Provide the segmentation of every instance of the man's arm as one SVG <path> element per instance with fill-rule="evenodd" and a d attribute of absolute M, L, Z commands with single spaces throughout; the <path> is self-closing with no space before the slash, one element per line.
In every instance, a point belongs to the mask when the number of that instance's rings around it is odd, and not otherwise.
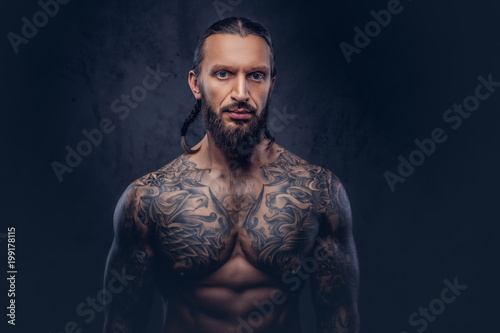
<path fill-rule="evenodd" d="M 344 187 L 334 174 L 328 171 L 328 195 L 319 233 L 317 257 L 318 261 L 318 268 L 312 275 L 311 283 L 313 299 L 318 319 L 318 332 L 325 333 L 357 333 L 359 329 L 359 316 L 357 307 L 359 278 L 359 270 L 355 245 L 352 233 L 352 219 L 350 205 Z"/>
<path fill-rule="evenodd" d="M 111 333 L 125 332 L 129 333 L 138 332 L 142 333 L 149 317 L 153 297 L 154 283 L 154 257 L 150 241 L 149 221 L 143 221 L 143 203 L 139 194 L 138 186 L 132 184 L 125 190 L 116 207 L 113 220 L 115 236 L 107 260 L 104 281 L 104 288 L 111 292 L 113 296 L 111 301 L 105 306 L 105 318 L 104 333 Z"/>

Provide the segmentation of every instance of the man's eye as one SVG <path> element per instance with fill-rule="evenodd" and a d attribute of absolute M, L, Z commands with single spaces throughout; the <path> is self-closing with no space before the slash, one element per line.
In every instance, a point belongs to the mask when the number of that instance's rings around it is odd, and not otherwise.
<path fill-rule="evenodd" d="M 261 80 L 265 78 L 265 76 L 263 74 L 259 73 L 253 73 L 252 76 L 253 79 L 256 80 Z"/>
<path fill-rule="evenodd" d="M 220 71 L 216 73 L 216 76 L 220 78 L 227 78 L 229 75 L 229 73 L 225 71 Z"/>

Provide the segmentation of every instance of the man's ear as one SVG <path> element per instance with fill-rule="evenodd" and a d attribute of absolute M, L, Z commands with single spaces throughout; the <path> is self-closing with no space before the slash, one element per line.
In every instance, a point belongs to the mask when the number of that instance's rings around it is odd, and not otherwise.
<path fill-rule="evenodd" d="M 201 99 L 201 92 L 200 90 L 201 88 L 198 81 L 198 78 L 195 73 L 193 69 L 189 72 L 188 79 L 188 83 L 192 91 L 192 92 L 197 100 Z"/>
<path fill-rule="evenodd" d="M 269 97 L 271 97 L 274 87 L 276 77 L 273 77 L 271 83 L 270 91 L 269 93 Z"/>

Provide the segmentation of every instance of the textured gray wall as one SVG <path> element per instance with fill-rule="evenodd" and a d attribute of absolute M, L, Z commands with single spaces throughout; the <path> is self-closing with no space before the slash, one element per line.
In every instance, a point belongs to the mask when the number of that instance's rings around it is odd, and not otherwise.
<path fill-rule="evenodd" d="M 408 316 L 441 295 L 443 280 L 456 278 L 469 288 L 428 326 L 428 332 L 481 332 L 494 325 L 495 308 L 490 303 L 498 296 L 491 262 L 497 230 L 499 108 L 500 92 L 494 92 L 454 131 L 442 118 L 444 111 L 473 93 L 480 75 L 500 81 L 499 6 L 495 1 L 459 2 L 402 1 L 403 10 L 348 63 L 338 46 L 342 41 L 353 44 L 355 26 L 363 27 L 372 18 L 369 11 L 387 8 L 388 1 L 271 1 L 243 0 L 224 16 L 246 16 L 257 20 L 269 29 L 276 47 L 278 76 L 271 109 L 295 115 L 275 136 L 280 144 L 312 163 L 332 169 L 345 184 L 352 204 L 361 271 L 361 311 L 363 332 L 417 332 L 408 322 Z M 107 252 L 112 241 L 112 212 L 120 194 L 131 181 L 167 163 L 181 153 L 179 138 L 181 125 L 195 103 L 186 81 L 197 39 L 208 26 L 220 18 L 212 1 L 73 1 L 59 8 L 59 12 L 15 53 L 8 39 L 4 38 L 2 129 L 4 189 L 4 216 L 0 233 L 10 224 L 18 229 L 18 331 L 61 332 L 68 321 L 76 321 L 84 332 L 98 331 L 104 319 L 101 312 L 88 324 L 74 312 L 77 305 L 100 290 Z M 383 176 L 384 171 L 397 172 L 399 154 L 407 157 L 416 147 L 413 140 L 428 138 L 433 128 L 444 127 L 449 138 L 392 193 Z M 67 145 L 74 149 L 85 138 L 81 131 L 95 129 L 107 117 L 115 127 L 60 183 L 50 165 L 55 161 L 64 163 Z M 113 101 L 141 85 L 148 65 L 171 74 L 123 119 L 111 109 Z M 35 0 L 5 4 L 2 14 L 2 31 L 20 33 L 23 15 L 30 18 L 40 9 Z M 199 120 L 190 128 L 188 140 L 192 145 L 204 136 Z M 304 300 L 303 326 L 313 333 L 314 316 Z M 156 306 L 147 332 L 159 326 L 160 309 Z"/>

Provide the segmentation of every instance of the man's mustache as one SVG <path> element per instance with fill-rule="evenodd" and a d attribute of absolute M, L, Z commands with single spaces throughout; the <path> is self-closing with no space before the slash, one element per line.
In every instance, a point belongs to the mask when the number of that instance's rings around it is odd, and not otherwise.
<path fill-rule="evenodd" d="M 221 112 L 227 112 L 234 109 L 245 109 L 249 111 L 249 112 L 256 113 L 257 109 L 245 102 L 237 102 L 232 104 L 231 104 L 222 108 L 221 107 Z"/>

